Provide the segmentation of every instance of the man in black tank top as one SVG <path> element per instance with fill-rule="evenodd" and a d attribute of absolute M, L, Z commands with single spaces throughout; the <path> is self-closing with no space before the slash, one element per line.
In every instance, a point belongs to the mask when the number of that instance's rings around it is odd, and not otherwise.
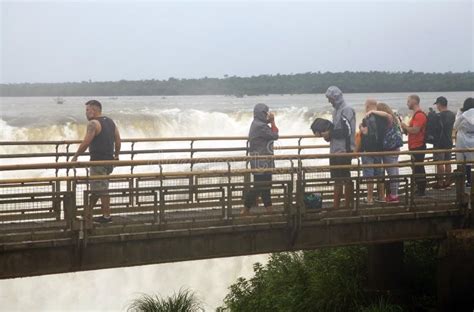
<path fill-rule="evenodd" d="M 77 161 L 78 156 L 84 152 L 89 148 L 90 156 L 90 161 L 97 161 L 118 160 L 121 146 L 120 135 L 118 129 L 112 119 L 101 115 L 102 110 L 102 106 L 100 102 L 96 100 L 91 100 L 86 103 L 86 116 L 89 121 L 87 127 L 86 134 L 76 153 L 71 160 L 73 162 Z M 91 189 L 91 197 L 89 201 L 89 207 L 87 207 L 86 218 L 89 222 L 92 216 L 92 211 L 100 197 L 103 216 L 94 219 L 95 222 L 106 223 L 111 222 L 110 209 L 110 195 L 100 192 L 108 189 L 109 180 L 93 180 L 90 185 Z M 90 176 L 101 175 L 108 175 L 113 171 L 113 166 L 92 166 L 90 169 Z"/>

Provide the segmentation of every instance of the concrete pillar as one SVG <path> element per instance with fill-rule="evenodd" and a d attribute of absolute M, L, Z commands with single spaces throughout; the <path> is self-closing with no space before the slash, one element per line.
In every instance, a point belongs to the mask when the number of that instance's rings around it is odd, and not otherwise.
<path fill-rule="evenodd" d="M 372 245 L 368 246 L 368 289 L 381 291 L 398 290 L 402 289 L 403 276 L 404 250 L 403 242 L 396 242 L 392 243 L 388 243 Z"/>
<path fill-rule="evenodd" d="M 438 304 L 438 311 L 474 311 L 474 229 L 464 229 L 462 230 L 455 230 L 448 232 L 447 239 L 443 241 L 440 247 L 437 272 Z"/>

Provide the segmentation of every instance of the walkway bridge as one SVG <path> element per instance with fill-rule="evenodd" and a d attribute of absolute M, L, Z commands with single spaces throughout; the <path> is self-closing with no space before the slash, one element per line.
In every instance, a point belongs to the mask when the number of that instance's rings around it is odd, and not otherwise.
<path fill-rule="evenodd" d="M 120 161 L 68 162 L 79 141 L 19 142 L 0 142 L 2 163 L 0 167 L 0 278 L 9 278 L 167 262 L 310 249 L 329 246 L 399 242 L 407 240 L 444 238 L 448 231 L 469 226 L 472 214 L 467 193 L 472 192 L 464 187 L 464 172 L 455 172 L 449 175 L 453 183 L 450 190 L 435 190 L 429 186 L 426 197 L 415 197 L 413 166 L 410 155 L 418 152 L 400 151 L 400 163 L 393 165 L 370 165 L 382 167 L 396 166 L 400 168 L 400 176 L 381 178 L 379 182 L 399 181 L 400 203 L 377 202 L 373 205 L 364 204 L 368 183 L 375 180 L 363 177 L 359 154 L 346 154 L 354 157 L 351 166 L 338 166 L 351 169 L 354 198 L 348 208 L 334 209 L 332 203 L 334 179 L 330 178 L 328 162 L 330 156 L 327 144 L 303 144 L 303 141 L 320 142 L 312 136 L 283 136 L 275 148 L 275 156 L 257 158 L 274 158 L 277 169 L 257 171 L 274 173 L 271 188 L 273 211 L 268 213 L 263 207 L 254 208 L 249 216 L 241 216 L 239 212 L 243 205 L 242 197 L 252 185 L 252 173 L 258 172 L 249 168 L 248 144 L 245 137 L 230 137 L 135 139 L 124 140 Z M 113 222 L 105 225 L 92 223 L 85 217 L 91 192 L 89 187 L 90 181 L 109 178 Z M 448 163 L 464 168 L 465 163 L 455 161 L 435 162 L 427 156 L 426 168 L 428 185 L 432 185 L 438 177 L 434 170 L 437 164 Z M 321 193 L 323 200 L 323 209 L 306 209 L 303 199 L 304 193 Z M 88 168 L 93 165 L 107 165 L 114 164 L 114 173 L 107 177 L 90 177 Z M 92 214 L 100 215 L 100 208 L 96 207 Z"/>

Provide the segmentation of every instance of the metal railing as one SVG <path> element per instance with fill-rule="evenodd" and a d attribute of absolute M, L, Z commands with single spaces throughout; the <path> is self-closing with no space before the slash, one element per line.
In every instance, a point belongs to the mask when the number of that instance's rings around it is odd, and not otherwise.
<path fill-rule="evenodd" d="M 462 172 L 455 172 L 448 175 L 454 183 L 454 191 L 433 191 L 429 199 L 417 198 L 414 192 L 415 180 L 421 177 L 408 170 L 418 165 L 433 166 L 440 164 L 453 164 L 465 168 L 466 162 L 454 161 L 415 163 L 411 160 L 394 164 L 362 165 L 358 157 L 362 155 L 382 156 L 391 155 L 410 156 L 414 154 L 445 151 L 431 151 L 413 151 L 339 154 L 301 154 L 266 156 L 247 156 L 192 158 L 50 163 L 0 165 L 0 172 L 51 169 L 56 170 L 56 176 L 32 178 L 13 178 L 0 180 L 0 233 L 31 230 L 58 228 L 68 231 L 92 229 L 92 224 L 87 216 L 91 192 L 90 181 L 107 179 L 110 183 L 109 191 L 104 191 L 111 199 L 111 209 L 117 225 L 146 224 L 163 229 L 196 226 L 226 224 L 240 220 L 239 210 L 243 207 L 242 198 L 252 187 L 259 186 L 251 182 L 251 175 L 257 173 L 272 173 L 271 194 L 275 211 L 269 214 L 261 209 L 256 209 L 256 215 L 264 216 L 286 222 L 293 228 L 305 220 L 358 215 L 378 215 L 390 213 L 415 212 L 434 210 L 467 212 Z M 335 212 L 330 208 L 333 195 L 333 184 L 338 183 L 340 179 L 330 177 L 329 170 L 338 168 L 351 170 L 350 182 L 354 190 L 354 199 L 348 207 Z M 401 202 L 396 204 L 384 203 L 369 207 L 360 200 L 366 196 L 368 183 L 390 183 L 395 181 L 400 184 Z M 78 175 L 77 169 L 97 166 L 110 165 L 117 167 L 157 166 L 155 172 L 102 176 Z M 226 169 L 197 170 L 186 172 L 163 171 L 163 166 L 170 164 L 210 164 L 221 163 L 226 164 Z M 361 171 L 365 168 L 386 168 L 394 166 L 406 170 L 399 175 L 371 178 L 363 177 Z M 254 170 L 236 164 L 248 163 L 251 159 L 271 159 L 288 164 L 279 168 Z M 307 160 L 327 160 L 331 157 L 351 156 L 356 163 L 349 166 L 329 166 L 325 164 L 304 165 Z M 320 193 L 325 205 L 322 209 L 313 211 L 305 208 L 304 197 L 308 193 Z M 438 179 L 437 173 L 427 173 L 424 177 L 430 183 Z M 69 170 L 72 175 L 57 176 L 59 170 Z M 473 152 L 471 148 L 452 152 Z M 93 209 L 92 214 L 100 214 L 99 209 Z"/>

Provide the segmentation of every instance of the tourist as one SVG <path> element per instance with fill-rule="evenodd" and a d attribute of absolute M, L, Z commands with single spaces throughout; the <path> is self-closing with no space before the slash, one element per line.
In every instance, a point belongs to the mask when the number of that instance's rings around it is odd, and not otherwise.
<path fill-rule="evenodd" d="M 374 99 L 369 99 L 364 103 L 366 115 L 359 127 L 361 134 L 361 152 L 381 152 L 383 149 L 383 141 L 388 122 L 385 118 L 376 114 L 371 113 L 377 109 L 377 103 Z M 384 174 L 383 168 L 379 167 L 363 167 L 363 176 L 367 178 L 372 178 L 376 177 L 381 178 Z M 382 156 L 362 155 L 362 165 L 382 164 Z M 367 197 L 365 202 L 370 205 L 374 204 L 373 197 L 373 191 L 374 185 L 373 180 L 368 179 L 367 182 Z M 377 180 L 378 201 L 385 201 L 384 190 L 384 186 L 382 180 Z"/>
<path fill-rule="evenodd" d="M 440 128 L 439 133 L 433 146 L 434 151 L 443 149 L 450 150 L 453 146 L 453 127 L 455 119 L 455 114 L 447 108 L 448 102 L 446 98 L 441 96 L 436 99 L 434 104 L 437 108 Z M 437 166 L 437 172 L 438 176 L 437 183 L 434 187 L 436 189 L 449 188 L 451 183 L 449 176 L 451 172 L 451 164 L 441 164 Z M 446 152 L 434 153 L 433 158 L 434 161 L 451 161 L 452 155 L 451 150 Z"/>
<path fill-rule="evenodd" d="M 454 128 L 457 132 L 456 137 L 456 148 L 461 149 L 474 148 L 474 98 L 470 97 L 464 101 L 463 106 L 458 112 L 454 124 Z M 472 163 L 474 160 L 474 152 L 459 152 L 455 154 L 458 161 L 472 162 L 470 163 L 466 163 L 465 169 L 466 171 L 466 186 L 471 188 L 472 184 L 472 178 L 471 173 L 472 167 Z"/>
<path fill-rule="evenodd" d="M 259 156 L 274 155 L 273 142 L 279 138 L 279 131 L 275 123 L 274 114 L 269 112 L 269 108 L 266 104 L 259 103 L 254 108 L 254 118 L 250 128 L 248 140 L 249 140 L 249 149 L 248 151 L 250 156 Z M 251 207 L 257 206 L 257 197 L 261 196 L 264 205 L 267 212 L 272 212 L 271 187 L 272 175 L 272 173 L 264 172 L 257 172 L 253 174 L 255 184 L 245 198 L 244 203 L 244 207 L 241 212 L 242 215 L 248 215 Z M 261 159 L 255 158 L 250 161 L 251 169 L 270 169 L 275 167 L 273 159 Z"/>
<path fill-rule="evenodd" d="M 327 89 L 325 96 L 332 105 L 334 109 L 332 116 L 333 130 L 319 133 L 325 140 L 330 142 L 330 152 L 331 156 L 329 160 L 330 166 L 334 166 L 351 165 L 351 157 L 336 155 L 342 153 L 353 153 L 355 146 L 355 135 L 356 119 L 354 110 L 345 102 L 342 91 L 337 86 L 332 86 Z M 348 209 L 353 201 L 353 185 L 351 179 L 350 169 L 342 168 L 330 169 L 331 176 L 334 180 L 334 208 L 339 209 L 341 198 L 343 195 L 345 199 L 345 208 Z M 335 153 L 336 157 L 332 157 Z"/>
<path fill-rule="evenodd" d="M 421 109 L 419 96 L 415 95 L 410 95 L 407 100 L 407 105 L 409 109 L 413 111 L 413 115 L 408 125 L 402 122 L 401 126 L 403 130 L 408 136 L 408 146 L 410 151 L 426 151 L 425 135 L 427 120 L 427 116 Z M 418 196 L 425 196 L 426 186 L 426 174 L 424 165 L 420 164 L 424 162 L 425 156 L 425 152 L 420 153 L 412 153 L 412 161 L 419 164 L 414 166 L 413 170 L 415 175 L 419 175 L 415 179 L 417 189 L 415 195 Z"/>
<path fill-rule="evenodd" d="M 86 103 L 86 115 L 88 122 L 86 134 L 76 153 L 71 160 L 73 162 L 77 161 L 79 155 L 85 152 L 89 147 L 90 157 L 90 161 L 109 160 L 118 160 L 121 146 L 121 141 L 119 132 L 113 120 L 105 116 L 102 116 L 102 106 L 100 102 L 96 100 L 91 100 Z M 94 206 L 95 206 L 100 197 L 102 211 L 103 215 L 93 220 L 100 223 L 108 223 L 112 221 L 110 214 L 110 196 L 103 191 L 108 190 L 109 180 L 91 180 L 91 197 L 89 202 L 89 206 L 86 212 L 86 219 L 90 220 Z M 90 176 L 102 176 L 109 175 L 113 170 L 113 166 L 90 166 Z"/>

